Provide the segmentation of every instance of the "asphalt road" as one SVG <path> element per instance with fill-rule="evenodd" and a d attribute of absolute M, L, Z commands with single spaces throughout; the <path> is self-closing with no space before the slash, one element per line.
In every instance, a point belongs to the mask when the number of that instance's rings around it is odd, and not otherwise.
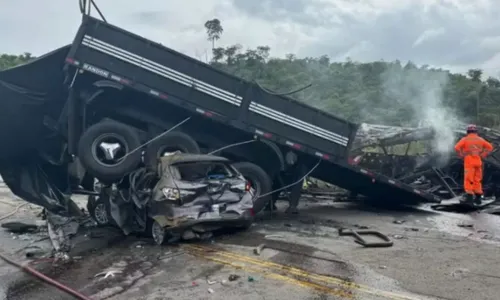
<path fill-rule="evenodd" d="M 412 299 L 485 299 L 497 300 L 500 292 L 500 272 L 497 267 L 500 261 L 498 246 L 500 236 L 498 216 L 482 214 L 437 213 L 423 210 L 389 211 L 333 203 L 315 203 L 309 201 L 302 206 L 299 216 L 288 216 L 280 213 L 262 217 L 249 231 L 220 233 L 211 240 L 159 247 L 149 241 L 130 237 L 109 247 L 96 246 L 99 250 L 84 255 L 72 264 L 57 268 L 43 268 L 45 272 L 94 299 L 295 299 Z M 5 281 L 6 299 L 73 299 L 54 288 L 33 280 L 27 284 L 26 278 L 13 280 L 14 269 L 0 265 L 0 281 Z M 363 248 L 350 237 L 340 237 L 337 230 L 341 227 L 374 229 L 390 236 L 395 244 L 389 248 Z M 10 253 L 21 247 L 18 239 L 13 240 L 10 234 L 0 233 L 2 248 Z M 255 247 L 264 243 L 269 247 L 256 256 L 253 251 Z M 95 277 L 99 272 L 113 270 L 115 276 Z"/>

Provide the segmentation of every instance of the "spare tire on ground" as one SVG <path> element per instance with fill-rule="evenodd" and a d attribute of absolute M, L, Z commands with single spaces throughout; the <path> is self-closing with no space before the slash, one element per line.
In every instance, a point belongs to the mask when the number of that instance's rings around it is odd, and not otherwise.
<path fill-rule="evenodd" d="M 200 154 L 200 149 L 196 141 L 188 135 L 184 133 L 180 132 L 169 132 L 148 144 L 145 151 L 144 156 L 144 163 L 149 169 L 156 170 L 158 163 L 158 158 L 164 155 L 165 153 L 179 151 L 183 153 Z"/>
<path fill-rule="evenodd" d="M 103 183 L 111 183 L 119 180 L 124 176 L 137 168 L 141 162 L 142 156 L 141 151 L 136 150 L 141 144 L 138 132 L 133 128 L 124 124 L 114 121 L 103 121 L 89 127 L 80 138 L 78 146 L 78 155 L 82 164 L 90 174 Z"/>
<path fill-rule="evenodd" d="M 248 162 L 240 162 L 232 164 L 250 183 L 250 184 L 255 191 L 255 196 L 253 205 L 254 213 L 256 214 L 262 211 L 265 207 L 272 199 L 272 194 L 262 197 L 259 195 L 264 195 L 272 191 L 272 181 L 267 173 L 259 166 L 255 164 Z"/>

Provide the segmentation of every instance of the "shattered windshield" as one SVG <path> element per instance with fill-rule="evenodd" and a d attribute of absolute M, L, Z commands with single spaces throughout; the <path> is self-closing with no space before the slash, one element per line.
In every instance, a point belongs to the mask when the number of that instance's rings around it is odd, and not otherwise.
<path fill-rule="evenodd" d="M 238 173 L 226 163 L 202 162 L 194 162 L 190 163 L 181 163 L 171 166 L 173 173 L 178 173 L 173 176 L 177 179 L 185 181 L 199 181 L 209 179 L 219 179 L 232 178 L 236 177 Z"/>

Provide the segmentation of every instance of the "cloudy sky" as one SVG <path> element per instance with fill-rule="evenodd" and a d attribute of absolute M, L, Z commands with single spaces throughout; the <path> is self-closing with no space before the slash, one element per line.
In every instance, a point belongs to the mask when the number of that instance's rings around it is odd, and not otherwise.
<path fill-rule="evenodd" d="M 109 22 L 134 32 L 195 57 L 203 58 L 210 47 L 203 24 L 207 19 L 220 18 L 224 29 L 220 45 L 242 44 L 248 47 L 270 45 L 273 56 L 283 56 L 289 52 L 301 56 L 317 56 L 325 54 L 336 60 L 344 60 L 347 56 L 354 60 L 369 61 L 383 59 L 387 61 L 398 59 L 402 61 L 412 60 L 416 63 L 449 68 L 455 71 L 462 71 L 476 67 L 483 68 L 488 75 L 500 76 L 500 5 L 493 5 L 496 0 L 241 0 L 96 0 Z M 46 1 L 24 0 L 0 0 L 0 53 L 14 53 L 29 52 L 39 55 L 70 42 L 78 27 L 80 20 L 77 0 L 56 0 Z"/>

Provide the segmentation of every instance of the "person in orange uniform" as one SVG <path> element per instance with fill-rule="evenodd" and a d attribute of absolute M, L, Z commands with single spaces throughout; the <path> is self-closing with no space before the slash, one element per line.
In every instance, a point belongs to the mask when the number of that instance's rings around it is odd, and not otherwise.
<path fill-rule="evenodd" d="M 483 197 L 482 182 L 483 175 L 482 160 L 484 158 L 493 150 L 493 146 L 488 142 L 477 134 L 477 129 L 476 125 L 468 125 L 467 130 L 467 135 L 461 139 L 455 146 L 455 150 L 459 156 L 464 159 L 464 181 L 465 199 L 468 203 L 472 202 L 475 204 L 480 205 Z"/>

